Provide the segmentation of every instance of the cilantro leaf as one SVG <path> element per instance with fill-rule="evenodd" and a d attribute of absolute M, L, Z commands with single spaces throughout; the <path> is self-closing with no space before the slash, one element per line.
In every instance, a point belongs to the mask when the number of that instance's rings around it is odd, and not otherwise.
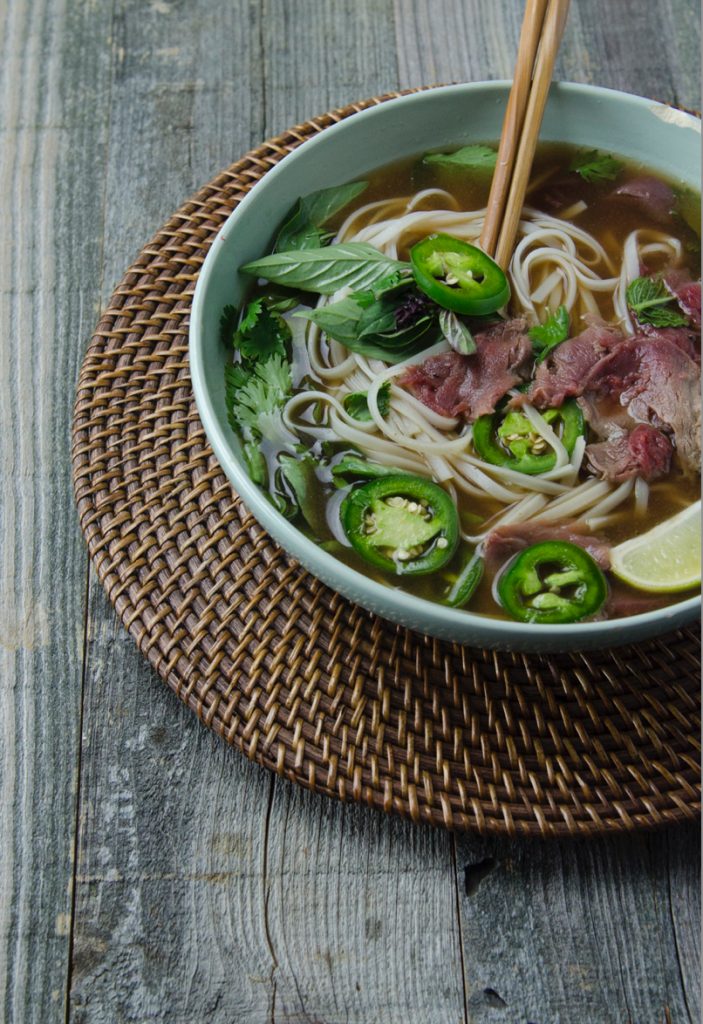
<path fill-rule="evenodd" d="M 228 304 L 224 308 L 220 317 L 219 325 L 220 329 L 220 338 L 223 343 L 229 345 L 237 326 L 238 310 L 234 305 Z"/>
<path fill-rule="evenodd" d="M 628 305 L 640 323 L 645 323 L 659 328 L 668 327 L 684 326 L 688 324 L 688 319 L 680 312 L 673 297 L 662 280 L 648 277 L 639 277 L 632 281 L 627 289 L 626 296 Z"/>
<path fill-rule="evenodd" d="M 354 392 L 345 396 L 343 402 L 345 410 L 355 419 L 362 422 L 368 422 L 372 419 L 367 400 L 368 392 Z M 386 382 L 378 389 L 377 404 L 381 416 L 387 417 L 390 407 L 390 382 Z"/>
<path fill-rule="evenodd" d="M 580 151 L 571 163 L 569 170 L 579 174 L 585 181 L 592 182 L 613 181 L 624 168 L 624 164 L 609 154 L 601 153 L 597 150 Z"/>
<path fill-rule="evenodd" d="M 454 312 L 442 308 L 439 314 L 439 325 L 443 336 L 454 351 L 464 355 L 468 355 L 476 351 L 476 343 L 470 330 L 457 316 Z"/>
<path fill-rule="evenodd" d="M 248 304 L 243 318 L 232 340 L 235 349 L 239 351 L 243 358 L 255 360 L 265 359 L 275 354 L 285 358 L 291 335 L 290 328 L 280 315 L 271 311 L 264 299 L 256 299 Z"/>
<path fill-rule="evenodd" d="M 251 370 L 244 366 L 231 364 L 225 367 L 225 394 L 228 417 L 231 426 L 243 435 L 246 441 L 257 441 L 263 438 L 287 448 L 295 439 L 283 422 L 281 414 L 282 407 L 290 393 L 292 384 L 290 365 L 281 355 L 277 353 L 257 362 Z"/>
<path fill-rule="evenodd" d="M 536 357 L 536 362 L 540 363 L 550 354 L 552 350 L 567 339 L 569 335 L 569 317 L 566 307 L 562 305 L 541 325 L 534 326 L 528 332 Z"/>
<path fill-rule="evenodd" d="M 424 156 L 422 163 L 444 167 L 492 171 L 496 165 L 497 151 L 485 145 L 474 144 L 463 147 L 453 153 L 431 153 Z"/>

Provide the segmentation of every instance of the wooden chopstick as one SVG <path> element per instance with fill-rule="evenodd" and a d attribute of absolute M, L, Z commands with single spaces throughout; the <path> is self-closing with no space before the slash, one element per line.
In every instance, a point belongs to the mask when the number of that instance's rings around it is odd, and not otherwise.
<path fill-rule="evenodd" d="M 555 61 L 567 19 L 570 0 L 550 0 L 542 27 L 542 32 L 524 119 L 495 253 L 495 260 L 503 269 L 507 269 L 513 250 L 547 99 L 552 78 Z"/>
<path fill-rule="evenodd" d="M 528 101 L 534 67 L 548 0 L 527 0 L 521 30 L 513 80 L 504 119 L 494 175 L 487 205 L 487 211 L 479 243 L 482 249 L 492 257 L 495 253 L 502 220 Z"/>

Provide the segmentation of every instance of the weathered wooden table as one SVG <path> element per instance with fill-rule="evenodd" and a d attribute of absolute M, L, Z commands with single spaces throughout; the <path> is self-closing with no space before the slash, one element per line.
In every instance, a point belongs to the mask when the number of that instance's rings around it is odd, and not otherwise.
<path fill-rule="evenodd" d="M 70 410 L 81 357 L 102 304 L 141 245 L 190 192 L 256 143 L 313 114 L 372 94 L 437 81 L 509 77 L 523 5 L 516 0 L 13 0 L 0 6 L 2 145 L 0 160 L 2 295 L 2 574 L 0 578 L 0 975 L 4 994 L 0 1019 L 9 1022 L 141 1022 L 237 1024 L 460 1024 L 686 1024 L 699 1020 L 699 835 L 696 827 L 587 843 L 508 843 L 434 831 L 302 792 L 264 772 L 208 734 L 148 669 L 120 625 L 89 568 L 73 505 L 69 463 Z M 697 0 L 574 0 L 557 77 L 612 86 L 697 108 L 700 28 Z"/>

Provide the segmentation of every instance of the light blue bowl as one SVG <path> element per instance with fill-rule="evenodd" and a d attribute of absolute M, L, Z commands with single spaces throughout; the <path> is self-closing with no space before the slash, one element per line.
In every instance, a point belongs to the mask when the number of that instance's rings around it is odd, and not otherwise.
<path fill-rule="evenodd" d="M 370 170 L 430 149 L 456 148 L 471 141 L 498 140 L 510 83 L 492 82 L 444 87 L 395 99 L 352 116 L 305 142 L 263 177 L 227 220 L 208 253 L 195 290 L 190 327 L 190 366 L 197 405 L 207 436 L 225 473 L 250 510 L 274 539 L 316 576 L 349 599 L 390 620 L 431 635 L 465 644 L 509 650 L 544 651 L 598 648 L 631 642 L 676 628 L 696 617 L 700 601 L 690 598 L 667 608 L 618 620 L 559 626 L 535 626 L 490 618 L 438 605 L 369 579 L 316 546 L 272 507 L 246 473 L 238 440 L 227 423 L 222 368 L 231 355 L 220 342 L 218 324 L 224 305 L 241 302 L 251 282 L 236 269 L 268 251 L 277 226 L 299 196 L 366 175 Z M 552 87 L 540 138 L 608 150 L 637 160 L 696 189 L 700 187 L 700 120 L 650 100 L 610 90 L 574 84 L 557 84 Z"/>

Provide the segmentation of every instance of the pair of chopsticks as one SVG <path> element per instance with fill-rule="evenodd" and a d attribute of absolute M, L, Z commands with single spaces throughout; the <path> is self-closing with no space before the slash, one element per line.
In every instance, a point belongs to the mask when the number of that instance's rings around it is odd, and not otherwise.
<path fill-rule="evenodd" d="M 567 19 L 570 0 L 527 0 L 521 32 L 513 82 L 506 110 L 496 165 L 487 207 L 487 212 L 479 244 L 503 269 L 507 269 L 514 246 L 556 58 Z"/>

